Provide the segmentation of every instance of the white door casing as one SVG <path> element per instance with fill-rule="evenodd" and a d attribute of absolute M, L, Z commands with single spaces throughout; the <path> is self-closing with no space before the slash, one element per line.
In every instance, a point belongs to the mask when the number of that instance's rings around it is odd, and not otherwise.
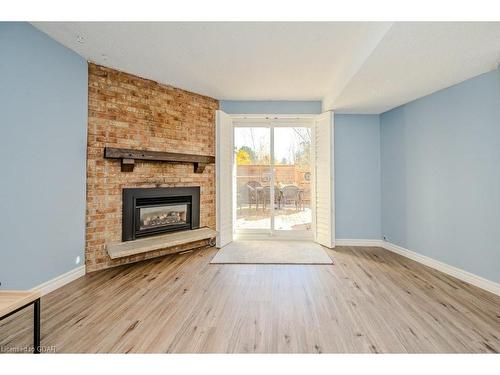
<path fill-rule="evenodd" d="M 312 135 L 313 144 L 311 157 L 314 161 L 312 169 L 312 180 L 314 181 L 312 189 L 313 228 L 314 240 L 324 246 L 331 248 L 335 247 L 334 168 L 334 112 L 328 111 L 317 116 L 314 120 Z M 222 247 L 233 241 L 235 226 L 235 203 L 236 195 L 234 179 L 234 145 L 233 118 L 219 109 L 216 113 L 216 228 L 218 232 L 217 241 L 217 247 Z"/>

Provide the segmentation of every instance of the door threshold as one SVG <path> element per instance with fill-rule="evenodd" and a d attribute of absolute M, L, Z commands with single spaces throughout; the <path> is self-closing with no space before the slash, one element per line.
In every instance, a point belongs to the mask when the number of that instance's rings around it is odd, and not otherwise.
<path fill-rule="evenodd" d="M 279 234 L 259 233 L 235 233 L 234 238 L 236 240 L 275 240 L 282 241 L 286 240 L 301 241 L 313 241 L 314 239 L 312 233 L 310 235 L 302 233 Z"/>

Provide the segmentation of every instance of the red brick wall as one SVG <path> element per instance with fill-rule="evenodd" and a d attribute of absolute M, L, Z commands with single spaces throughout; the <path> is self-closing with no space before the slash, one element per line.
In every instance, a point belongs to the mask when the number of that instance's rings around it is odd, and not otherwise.
<path fill-rule="evenodd" d="M 202 174 L 194 174 L 192 164 L 177 164 L 137 161 L 133 172 L 121 172 L 119 160 L 103 159 L 104 146 L 211 155 L 215 155 L 215 112 L 219 105 L 217 100 L 144 79 L 108 68 L 89 63 L 89 107 L 88 122 L 86 242 L 86 267 L 89 272 L 160 255 L 165 251 L 116 260 L 110 260 L 105 248 L 106 244 L 121 241 L 121 231 L 122 189 L 132 187 L 201 186 L 201 208 L 200 225 L 215 228 L 215 165 L 209 165 Z"/>

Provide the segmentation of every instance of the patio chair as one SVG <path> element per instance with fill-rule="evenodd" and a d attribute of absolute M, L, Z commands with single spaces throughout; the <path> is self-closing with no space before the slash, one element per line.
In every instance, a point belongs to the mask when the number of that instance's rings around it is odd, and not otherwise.
<path fill-rule="evenodd" d="M 265 210 L 270 202 L 271 197 L 270 196 L 270 186 L 267 186 L 263 187 L 263 209 Z M 281 208 L 282 194 L 281 190 L 276 186 L 275 185 L 274 198 L 274 202 L 278 207 L 279 210 Z"/>
<path fill-rule="evenodd" d="M 263 198 L 262 197 L 262 185 L 260 182 L 253 180 L 247 182 L 247 186 L 254 190 L 255 201 L 256 205 L 256 210 L 258 210 L 260 204 Z"/>
<path fill-rule="evenodd" d="M 250 210 L 252 208 L 252 204 L 254 204 L 257 210 L 258 200 L 258 195 L 256 189 L 247 183 L 239 188 L 237 193 L 238 197 L 237 196 L 238 208 L 241 210 L 243 204 L 248 204 Z"/>
<path fill-rule="evenodd" d="M 261 183 L 257 181 L 252 180 L 252 181 L 247 182 L 247 185 L 250 186 L 250 187 L 256 189 L 254 188 L 262 187 Z"/>
<path fill-rule="evenodd" d="M 285 186 L 281 189 L 282 193 L 283 206 L 284 206 L 288 204 L 293 204 L 293 205 L 297 211 L 302 205 L 301 198 L 301 192 L 300 188 L 294 185 L 288 185 L 286 186 Z"/>

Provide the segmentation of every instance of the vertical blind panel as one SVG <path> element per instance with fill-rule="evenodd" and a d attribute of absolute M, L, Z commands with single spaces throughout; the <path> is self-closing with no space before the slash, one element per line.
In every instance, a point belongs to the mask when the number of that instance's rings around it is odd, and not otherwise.
<path fill-rule="evenodd" d="M 231 118 L 219 109 L 216 113 L 216 211 L 216 225 L 218 233 L 217 240 L 217 247 L 222 247 L 233 241 L 233 193 L 232 184 L 233 152 L 233 131 Z"/>
<path fill-rule="evenodd" d="M 333 112 L 327 112 L 318 116 L 315 125 L 315 180 L 316 184 L 315 189 L 315 199 L 316 231 L 315 235 L 316 241 L 322 245 L 330 248 L 334 247 L 334 231 L 333 168 Z"/>

